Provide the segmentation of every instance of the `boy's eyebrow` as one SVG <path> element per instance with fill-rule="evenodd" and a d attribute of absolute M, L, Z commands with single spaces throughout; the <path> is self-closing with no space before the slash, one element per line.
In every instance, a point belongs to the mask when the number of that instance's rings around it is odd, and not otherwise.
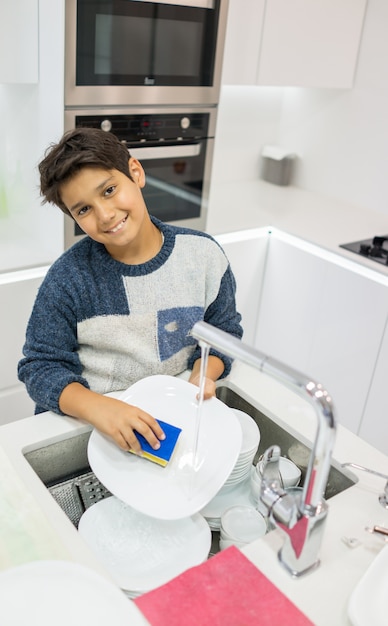
<path fill-rule="evenodd" d="M 100 183 L 95 189 L 96 192 L 99 192 L 112 180 L 113 176 L 109 176 L 109 177 Z M 76 209 L 85 205 L 85 204 L 86 203 L 81 200 L 74 204 L 72 207 L 68 208 L 68 209 L 71 213 L 76 210 Z"/>

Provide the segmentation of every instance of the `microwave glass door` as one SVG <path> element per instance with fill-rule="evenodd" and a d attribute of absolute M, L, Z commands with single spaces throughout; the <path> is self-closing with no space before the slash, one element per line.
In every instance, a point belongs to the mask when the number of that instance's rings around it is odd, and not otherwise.
<path fill-rule="evenodd" d="M 77 8 L 76 59 L 76 86 L 120 86 L 124 85 L 187 86 L 211 86 L 213 82 L 219 7 L 219 0 L 212 2 L 213 8 L 206 2 L 179 4 L 132 0 L 78 0 Z M 190 6 L 195 4 L 204 6 Z"/>

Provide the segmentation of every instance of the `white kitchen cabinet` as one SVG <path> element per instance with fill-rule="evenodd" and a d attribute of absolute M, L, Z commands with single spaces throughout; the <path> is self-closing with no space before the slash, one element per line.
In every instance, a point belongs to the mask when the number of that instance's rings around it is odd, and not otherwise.
<path fill-rule="evenodd" d="M 367 0 L 243 0 L 229 0 L 229 10 L 225 49 L 223 76 L 222 84 L 242 84 L 276 86 L 294 86 L 328 88 L 352 88 L 362 33 Z"/>
<path fill-rule="evenodd" d="M 265 264 L 268 242 L 268 231 L 265 227 L 261 229 L 252 229 L 235 233 L 222 234 L 215 237 L 223 248 L 227 256 L 236 280 L 236 306 L 242 317 L 242 325 L 244 332 L 243 341 L 250 345 L 254 344 L 261 294 L 261 290 L 264 277 Z"/>
<path fill-rule="evenodd" d="M 255 342 L 258 349 L 301 371 L 323 385 L 331 395 L 337 412 L 338 421 L 355 433 L 359 433 L 364 408 L 372 380 L 386 321 L 388 309 L 388 278 L 365 268 L 292 237 L 273 234 L 270 240 Z"/>
<path fill-rule="evenodd" d="M 22 352 L 28 320 L 30 316 L 37 292 L 48 268 L 43 267 L 32 270 L 25 270 L 8 274 L 0 274 L 0 300 L 2 304 L 0 311 L 0 425 L 34 414 L 34 404 L 27 394 L 24 384 L 18 380 L 17 371 L 18 362 L 22 356 Z"/>
<path fill-rule="evenodd" d="M 0 83 L 38 83 L 38 78 L 38 0 L 3 0 L 0 4 Z"/>
<path fill-rule="evenodd" d="M 256 85 L 257 77 L 261 33 L 264 15 L 265 0 L 229 0 L 228 18 L 225 39 L 222 80 L 222 84 L 241 85 Z"/>
<path fill-rule="evenodd" d="M 388 454 L 388 413 L 387 390 L 388 356 L 388 324 L 387 324 L 383 338 L 372 381 L 366 403 L 360 429 L 358 434 L 365 440 L 386 454 Z"/>

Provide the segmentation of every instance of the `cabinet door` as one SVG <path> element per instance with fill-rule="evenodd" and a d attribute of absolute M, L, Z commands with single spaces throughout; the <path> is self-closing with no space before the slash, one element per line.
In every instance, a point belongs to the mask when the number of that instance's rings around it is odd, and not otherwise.
<path fill-rule="evenodd" d="M 261 32 L 262 28 L 265 4 L 265 0 L 229 0 L 228 16 L 224 50 L 222 84 L 235 85 L 256 85 L 257 78 Z"/>
<path fill-rule="evenodd" d="M 38 289 L 48 268 L 41 267 L 34 270 L 27 270 L 15 273 L 12 280 L 8 280 L 9 274 L 0 275 L 0 300 L 2 304 L 0 311 L 0 425 L 32 415 L 34 411 L 34 404 L 27 394 L 24 384 L 19 381 L 17 375 L 17 366 L 22 354 L 28 320 L 30 316 Z"/>
<path fill-rule="evenodd" d="M 0 4 L 0 27 L 1 31 L 0 42 L 0 83 L 38 83 L 38 0 L 3 0 Z"/>
<path fill-rule="evenodd" d="M 309 87 L 350 88 L 353 84 L 367 0 L 269 0 L 266 5 L 264 24 L 259 62 L 258 83 L 264 85 L 288 85 Z"/>
<path fill-rule="evenodd" d="M 388 324 L 387 324 L 381 346 L 371 386 L 369 392 L 359 432 L 360 436 L 388 456 L 388 414 L 387 391 L 388 365 Z"/>
<path fill-rule="evenodd" d="M 322 88 L 350 88 L 353 84 L 367 0 L 244 0 L 244 7 L 241 0 L 229 0 L 229 8 L 224 57 L 222 84 L 232 84 L 317 87 Z"/>
<path fill-rule="evenodd" d="M 250 345 L 254 343 L 262 284 L 263 280 L 268 241 L 267 229 L 253 229 L 245 232 L 218 235 L 216 238 L 226 253 L 236 280 L 236 306 L 242 317 L 242 325 L 244 332 L 243 340 Z"/>
<path fill-rule="evenodd" d="M 255 344 L 257 348 L 310 376 L 325 387 L 332 396 L 339 423 L 358 434 L 364 407 L 371 382 L 388 311 L 388 287 L 379 280 L 373 280 L 373 272 L 367 273 L 355 263 L 343 264 L 339 256 L 337 264 L 332 256 L 314 247 L 307 250 L 287 241 L 277 240 L 273 234 L 270 242 Z"/>

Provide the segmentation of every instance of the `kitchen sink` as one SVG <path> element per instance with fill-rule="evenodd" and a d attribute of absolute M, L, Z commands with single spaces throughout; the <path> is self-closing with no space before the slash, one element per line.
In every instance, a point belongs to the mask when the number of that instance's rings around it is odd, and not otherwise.
<path fill-rule="evenodd" d="M 269 446 L 278 445 L 281 450 L 281 454 L 294 462 L 300 469 L 302 474 L 300 484 L 303 486 L 312 445 L 298 433 L 293 432 L 280 425 L 252 404 L 230 385 L 226 384 L 218 386 L 217 397 L 230 407 L 240 410 L 250 415 L 258 425 L 260 432 L 260 440 L 259 447 L 253 461 L 254 465 Z M 357 476 L 332 459 L 324 497 L 327 500 L 349 488 L 359 481 Z"/>
<path fill-rule="evenodd" d="M 92 429 L 86 431 L 24 453 L 25 458 L 42 481 L 56 501 L 76 527 L 84 511 L 98 501 L 111 495 L 109 491 L 102 485 L 91 470 L 87 456 L 87 446 Z M 300 468 L 302 473 L 301 484 L 303 485 L 307 463 L 310 453 L 309 442 L 304 440 L 300 435 L 284 428 L 241 395 L 240 391 L 227 382 L 218 385 L 217 397 L 228 406 L 248 413 L 258 425 L 261 433 L 260 444 L 254 460 L 255 465 L 260 456 L 269 446 L 276 444 L 280 446 L 282 455 L 292 459 Z M 324 498 L 329 499 L 354 485 L 358 479 L 352 472 L 341 467 L 333 458 Z M 211 554 L 218 550 L 218 533 L 214 533 Z"/>

